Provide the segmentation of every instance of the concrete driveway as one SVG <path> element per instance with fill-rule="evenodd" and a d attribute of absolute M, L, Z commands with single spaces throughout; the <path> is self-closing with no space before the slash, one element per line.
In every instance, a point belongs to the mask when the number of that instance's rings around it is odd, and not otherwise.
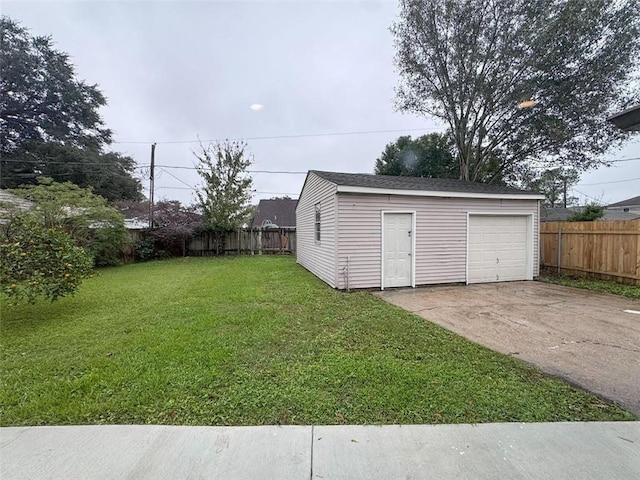
<path fill-rule="evenodd" d="M 448 286 L 393 290 L 375 293 L 388 302 L 406 309 L 478 343 L 533 364 L 542 370 L 608 399 L 612 400 L 640 416 L 640 314 L 628 311 L 640 312 L 640 301 L 567 287 L 530 281 L 460 286 Z"/>

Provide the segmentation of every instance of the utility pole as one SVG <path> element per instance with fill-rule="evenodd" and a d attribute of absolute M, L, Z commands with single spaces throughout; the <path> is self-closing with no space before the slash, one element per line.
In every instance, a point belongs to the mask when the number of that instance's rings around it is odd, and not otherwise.
<path fill-rule="evenodd" d="M 156 143 L 151 144 L 151 151 L 150 174 L 149 178 L 150 180 L 150 192 L 149 199 L 150 197 L 149 212 L 149 228 L 152 229 L 153 227 L 154 200 L 154 181 L 155 159 L 155 151 Z"/>

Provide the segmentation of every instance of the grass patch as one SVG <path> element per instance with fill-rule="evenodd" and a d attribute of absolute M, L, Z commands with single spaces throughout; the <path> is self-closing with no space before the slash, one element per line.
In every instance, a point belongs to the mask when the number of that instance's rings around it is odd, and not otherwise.
<path fill-rule="evenodd" d="M 0 425 L 95 424 L 176 424 L 199 425 L 451 423 L 466 422 L 597 420 L 632 420 L 633 415 L 548 376 L 515 359 L 491 351 L 364 292 L 347 294 L 331 289 L 287 257 L 258 257 L 183 259 L 147 263 L 102 270 L 99 276 L 83 284 L 77 297 L 29 306 L 12 307 L 3 305 L 1 327 L 2 349 L 0 407 Z"/>
<path fill-rule="evenodd" d="M 545 273 L 538 278 L 538 280 L 549 283 L 560 285 L 584 289 L 602 293 L 606 293 L 618 295 L 623 297 L 640 299 L 640 286 L 621 284 L 613 281 L 582 277 Z"/>

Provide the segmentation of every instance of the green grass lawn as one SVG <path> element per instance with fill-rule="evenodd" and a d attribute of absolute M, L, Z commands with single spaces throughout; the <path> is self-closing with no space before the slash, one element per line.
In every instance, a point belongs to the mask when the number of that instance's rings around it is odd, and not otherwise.
<path fill-rule="evenodd" d="M 560 275 L 548 272 L 540 276 L 538 280 L 549 283 L 589 290 L 601 293 L 607 293 L 614 294 L 629 298 L 635 298 L 640 299 L 640 286 L 636 285 L 629 285 L 618 283 L 613 281 L 597 279 L 585 277 L 579 277 L 564 275 Z"/>
<path fill-rule="evenodd" d="M 459 422 L 591 420 L 629 420 L 635 417 L 582 391 L 577 390 L 514 359 L 481 347 L 364 292 L 347 294 L 333 290 L 300 267 L 288 256 L 180 259 L 101 270 L 100 275 L 82 284 L 78 296 L 30 306 L 11 307 L 3 300 L 1 328 L 2 351 L 0 405 L 0 425 L 93 424 L 188 424 L 192 425 L 454 423 Z"/>

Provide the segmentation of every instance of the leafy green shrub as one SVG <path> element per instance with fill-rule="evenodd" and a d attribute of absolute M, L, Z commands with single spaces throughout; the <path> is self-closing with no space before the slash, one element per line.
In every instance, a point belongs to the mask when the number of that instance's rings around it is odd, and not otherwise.
<path fill-rule="evenodd" d="M 94 194 L 90 189 L 79 187 L 69 182 L 57 183 L 47 178 L 39 178 L 39 185 L 25 185 L 11 192 L 36 204 L 33 212 L 47 228 L 54 228 L 68 233 L 73 239 L 76 245 L 82 247 L 93 257 L 95 266 L 113 266 L 121 263 L 121 253 L 129 240 L 124 224 L 124 217 L 114 208 L 109 206 L 104 198 Z"/>
<path fill-rule="evenodd" d="M 154 238 L 150 236 L 148 232 L 143 232 L 143 238 L 135 243 L 134 248 L 134 257 L 136 261 L 148 261 L 156 258 L 155 245 Z"/>
<path fill-rule="evenodd" d="M 82 280 L 91 274 L 92 258 L 81 248 L 76 246 L 73 239 L 66 233 L 58 229 L 45 227 L 34 215 L 26 213 L 13 216 L 7 224 L 3 225 L 0 235 L 0 290 L 15 303 L 33 303 L 39 298 L 47 298 L 54 301 L 60 297 L 74 294 Z"/>
<path fill-rule="evenodd" d="M 568 220 L 572 222 L 591 221 L 598 220 L 604 216 L 604 207 L 594 204 L 588 204 L 581 212 L 577 212 L 571 216 Z"/>
<path fill-rule="evenodd" d="M 120 225 L 116 225 L 103 228 L 96 228 L 91 231 L 85 249 L 93 258 L 95 267 L 116 266 L 122 264 L 122 253 L 126 245 L 130 241 L 125 227 Z"/>

